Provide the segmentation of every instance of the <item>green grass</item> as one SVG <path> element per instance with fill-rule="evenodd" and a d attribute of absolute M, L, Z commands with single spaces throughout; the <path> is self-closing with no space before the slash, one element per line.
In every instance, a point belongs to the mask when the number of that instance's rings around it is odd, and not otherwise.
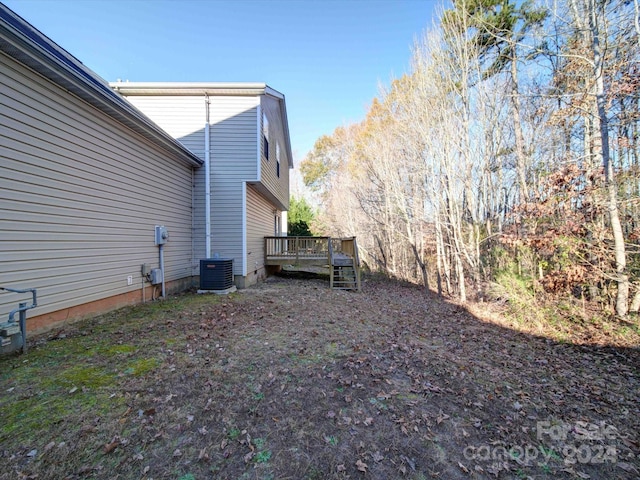
<path fill-rule="evenodd" d="M 148 358 L 142 358 L 136 359 L 128 363 L 127 366 L 122 372 L 127 375 L 140 376 L 144 375 L 154 370 L 161 364 L 160 360 L 154 357 Z"/>
<path fill-rule="evenodd" d="M 68 429 L 79 429 L 82 425 L 65 425 L 65 418 L 71 413 L 96 417 L 113 411 L 124 404 L 125 400 L 120 393 L 126 383 L 149 374 L 161 366 L 162 360 L 155 354 L 149 353 L 158 351 L 157 347 L 169 343 L 182 344 L 181 332 L 167 339 L 148 332 L 155 327 L 154 320 L 165 320 L 187 308 L 196 309 L 205 304 L 217 302 L 217 298 L 197 296 L 185 296 L 135 307 L 128 307 L 67 328 L 64 334 L 31 347 L 27 356 L 4 357 L 0 380 L 9 387 L 0 398 L 0 409 L 3 413 L 3 420 L 0 424 L 0 443 L 10 438 L 13 444 L 32 444 L 38 440 L 36 432 L 64 425 Z M 126 335 L 127 343 L 113 343 L 114 337 Z"/>

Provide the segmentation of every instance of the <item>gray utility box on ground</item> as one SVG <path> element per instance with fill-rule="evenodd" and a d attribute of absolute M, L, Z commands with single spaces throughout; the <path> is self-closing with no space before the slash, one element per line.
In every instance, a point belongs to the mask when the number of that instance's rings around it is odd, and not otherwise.
<path fill-rule="evenodd" d="M 200 260 L 200 290 L 225 290 L 233 287 L 233 259 L 213 258 L 215 259 L 204 259 Z"/>

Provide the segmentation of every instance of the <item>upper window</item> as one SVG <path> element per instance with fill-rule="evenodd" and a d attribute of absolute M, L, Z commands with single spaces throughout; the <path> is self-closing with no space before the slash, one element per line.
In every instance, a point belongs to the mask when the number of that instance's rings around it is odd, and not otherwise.
<path fill-rule="evenodd" d="M 262 119 L 262 123 L 263 145 L 263 152 L 265 157 L 268 162 L 269 158 L 269 123 L 265 112 L 263 112 Z"/>
<path fill-rule="evenodd" d="M 276 142 L 276 169 L 277 177 L 280 177 L 280 151 L 279 142 Z"/>

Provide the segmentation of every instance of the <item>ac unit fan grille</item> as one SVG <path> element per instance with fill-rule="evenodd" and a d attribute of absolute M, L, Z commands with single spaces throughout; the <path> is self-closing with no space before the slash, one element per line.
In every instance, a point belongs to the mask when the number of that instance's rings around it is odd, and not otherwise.
<path fill-rule="evenodd" d="M 234 285 L 233 280 L 233 259 L 202 259 L 200 262 L 200 290 L 225 290 L 230 288 Z"/>

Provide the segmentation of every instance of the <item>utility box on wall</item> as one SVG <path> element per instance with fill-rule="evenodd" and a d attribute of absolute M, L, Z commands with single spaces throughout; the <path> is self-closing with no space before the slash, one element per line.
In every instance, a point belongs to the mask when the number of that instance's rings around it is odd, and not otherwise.
<path fill-rule="evenodd" d="M 169 235 L 166 227 L 164 226 L 157 226 L 156 224 L 155 229 L 155 244 L 158 245 L 164 245 L 167 241 L 169 237 Z"/>
<path fill-rule="evenodd" d="M 206 259 L 200 260 L 200 290 L 226 290 L 231 288 L 234 286 L 233 279 L 233 259 Z"/>
<path fill-rule="evenodd" d="M 159 268 L 155 268 L 150 270 L 150 283 L 153 285 L 157 285 L 162 283 L 163 281 L 163 271 Z"/>

